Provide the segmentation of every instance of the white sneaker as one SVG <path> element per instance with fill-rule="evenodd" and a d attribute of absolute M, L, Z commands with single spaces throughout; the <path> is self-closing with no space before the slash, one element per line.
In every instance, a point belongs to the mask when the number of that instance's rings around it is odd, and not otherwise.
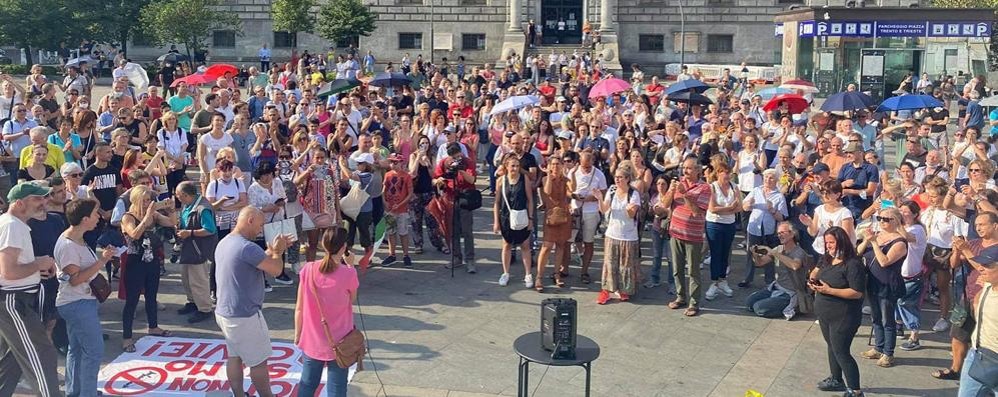
<path fill-rule="evenodd" d="M 941 318 L 937 320 L 932 329 L 936 332 L 943 332 L 950 328 L 950 323 L 947 319 L 943 318 Z"/>
<path fill-rule="evenodd" d="M 871 307 L 867 305 L 864 305 L 862 309 L 862 314 L 867 315 L 871 315 L 872 311 Z"/>
<path fill-rule="evenodd" d="M 728 297 L 732 297 L 733 295 L 733 291 L 729 286 L 726 280 L 720 280 L 717 284 L 718 289 L 726 296 Z"/>
<path fill-rule="evenodd" d="M 527 288 L 533 288 L 534 284 L 533 276 L 531 274 L 527 274 L 524 279 L 524 286 Z"/>
<path fill-rule="evenodd" d="M 500 276 L 499 281 L 499 285 L 502 286 L 507 286 L 509 281 L 509 275 L 508 273 L 504 273 Z"/>
<path fill-rule="evenodd" d="M 708 300 L 712 300 L 718 296 L 719 290 L 716 282 L 712 283 L 708 289 L 705 294 L 705 298 Z"/>

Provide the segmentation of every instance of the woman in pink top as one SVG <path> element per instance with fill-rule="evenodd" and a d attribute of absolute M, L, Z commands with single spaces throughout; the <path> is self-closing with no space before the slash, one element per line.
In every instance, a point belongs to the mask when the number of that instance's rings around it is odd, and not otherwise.
<path fill-rule="evenodd" d="M 303 352 L 303 369 L 299 386 L 299 396 L 313 396 L 319 384 L 324 366 L 327 372 L 326 397 L 345 397 L 347 393 L 347 369 L 340 368 L 335 361 L 335 354 L 323 328 L 323 317 L 327 323 L 329 333 L 338 343 L 354 328 L 352 304 L 356 299 L 359 280 L 353 264 L 354 258 L 346 248 L 347 231 L 341 227 L 327 229 L 322 237 L 322 247 L 325 252 L 324 260 L 307 262 L 300 272 L 301 283 L 298 292 L 295 314 L 295 343 Z"/>

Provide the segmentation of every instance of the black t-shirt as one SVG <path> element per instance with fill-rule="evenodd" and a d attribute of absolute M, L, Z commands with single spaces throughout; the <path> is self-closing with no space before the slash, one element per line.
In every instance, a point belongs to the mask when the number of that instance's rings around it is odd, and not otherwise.
<path fill-rule="evenodd" d="M 22 180 L 31 181 L 38 180 L 31 176 L 25 168 L 20 168 L 17 172 L 18 180 Z M 45 172 L 45 176 L 43 179 L 49 178 L 56 171 L 52 166 L 45 164 L 44 166 Z"/>
<path fill-rule="evenodd" d="M 89 186 L 92 182 L 92 192 L 94 196 L 100 203 L 100 209 L 107 211 L 113 210 L 118 197 L 117 191 L 117 187 L 123 183 L 118 169 L 110 165 L 100 168 L 95 165 L 92 165 L 85 170 L 81 183 L 85 186 Z"/>
<path fill-rule="evenodd" d="M 929 115 L 932 120 L 936 121 L 940 121 L 947 117 L 949 117 L 950 113 L 948 109 L 943 108 L 939 108 L 939 110 L 933 109 L 929 109 Z M 931 131 L 934 133 L 946 132 L 947 126 L 945 125 L 931 125 Z"/>
<path fill-rule="evenodd" d="M 919 155 L 915 155 L 909 152 L 903 158 L 903 162 L 907 162 L 911 164 L 916 168 L 923 167 L 926 163 L 926 157 L 928 152 L 926 151 Z"/>
<path fill-rule="evenodd" d="M 68 224 L 63 213 L 49 211 L 45 220 L 29 219 L 27 223 L 31 230 L 30 234 L 33 248 L 36 257 L 45 256 L 54 256 L 54 248 L 59 237 L 68 227 Z"/>
<path fill-rule="evenodd" d="M 526 175 L 530 174 L 532 168 L 537 169 L 539 168 L 536 159 L 532 154 L 528 152 L 522 155 L 520 159 L 520 164 L 521 172 Z"/>
<path fill-rule="evenodd" d="M 175 71 L 175 67 L 171 65 L 172 66 L 165 66 L 161 68 L 159 74 L 161 75 L 164 82 L 172 82 L 174 79 Z"/>
<path fill-rule="evenodd" d="M 858 257 L 837 265 L 825 264 L 819 266 L 817 277 L 824 284 L 837 289 L 847 288 L 866 293 L 867 270 Z M 818 293 L 815 299 L 815 309 L 818 314 L 841 314 L 846 310 L 860 310 L 864 301 L 863 299 L 846 299 Z"/>

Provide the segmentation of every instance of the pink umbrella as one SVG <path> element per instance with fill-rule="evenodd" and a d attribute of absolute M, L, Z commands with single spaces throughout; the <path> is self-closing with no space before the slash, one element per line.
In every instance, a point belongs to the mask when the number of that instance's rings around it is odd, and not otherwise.
<path fill-rule="evenodd" d="M 224 76 L 225 73 L 229 73 L 233 76 L 239 73 L 238 68 L 230 64 L 220 63 L 222 64 L 215 64 L 208 67 L 207 68 L 204 73 L 206 75 L 215 78 L 219 77 Z"/>
<path fill-rule="evenodd" d="M 627 81 L 614 77 L 610 78 L 601 80 L 595 84 L 595 85 L 590 91 L 589 98 L 608 97 L 614 94 L 629 90 L 633 87 Z"/>
<path fill-rule="evenodd" d="M 186 83 L 189 85 L 197 85 L 214 82 L 216 78 L 203 74 L 194 74 L 186 76 L 176 79 L 171 85 L 171 87 L 176 87 L 182 82 Z"/>

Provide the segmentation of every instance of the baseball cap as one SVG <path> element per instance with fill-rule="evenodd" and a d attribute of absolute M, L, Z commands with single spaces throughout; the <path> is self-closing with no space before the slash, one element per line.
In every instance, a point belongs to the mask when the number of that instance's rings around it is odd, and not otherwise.
<path fill-rule="evenodd" d="M 11 202 L 17 201 L 32 196 L 46 196 L 50 193 L 51 189 L 32 182 L 22 182 L 13 187 L 9 192 L 7 196 L 8 201 Z"/>
<path fill-rule="evenodd" d="M 993 246 L 982 250 L 979 254 L 972 258 L 973 261 L 982 264 L 987 267 L 995 267 L 998 263 L 998 247 Z"/>
<path fill-rule="evenodd" d="M 857 143 L 856 142 L 852 142 L 845 146 L 844 151 L 845 152 L 850 153 L 863 150 L 861 146 Z"/>
<path fill-rule="evenodd" d="M 563 96 L 558 96 L 556 99 L 557 102 L 565 102 L 568 100 Z"/>
<path fill-rule="evenodd" d="M 814 165 L 812 169 L 812 172 L 816 174 L 818 173 L 825 172 L 830 172 L 830 168 L 825 164 L 819 162 Z"/>
<path fill-rule="evenodd" d="M 354 160 L 359 164 L 362 163 L 374 164 L 374 159 L 373 154 L 369 153 L 364 153 L 357 155 Z"/>
<path fill-rule="evenodd" d="M 568 130 L 562 130 L 558 132 L 557 132 L 556 136 L 561 139 L 568 139 L 568 140 L 572 139 L 572 131 Z"/>

